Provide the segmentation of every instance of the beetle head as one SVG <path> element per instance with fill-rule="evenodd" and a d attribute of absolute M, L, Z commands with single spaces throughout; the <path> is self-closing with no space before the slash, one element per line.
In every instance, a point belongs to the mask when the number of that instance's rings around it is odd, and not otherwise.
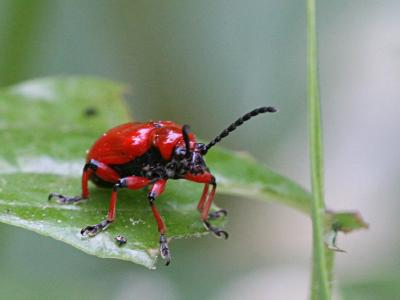
<path fill-rule="evenodd" d="M 202 154 L 205 144 L 197 143 L 189 138 L 189 133 L 190 133 L 188 125 L 184 125 L 182 128 L 183 141 L 177 144 L 175 149 L 171 161 L 167 165 L 167 172 L 169 176 L 174 178 L 178 178 L 188 173 L 195 174 L 199 174 L 203 173 L 208 170 Z"/>

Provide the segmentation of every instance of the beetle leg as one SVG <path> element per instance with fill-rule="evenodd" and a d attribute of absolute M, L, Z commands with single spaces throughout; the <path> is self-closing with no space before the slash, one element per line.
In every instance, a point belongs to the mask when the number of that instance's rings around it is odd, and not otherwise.
<path fill-rule="evenodd" d="M 207 198 L 207 197 L 209 190 L 209 185 L 207 182 L 204 186 L 204 187 L 201 198 L 200 198 L 197 208 L 199 211 L 201 213 L 204 207 L 204 204 Z"/>
<path fill-rule="evenodd" d="M 201 214 L 202 210 L 203 212 L 205 202 L 206 202 L 207 197 L 209 189 L 209 185 L 210 184 L 206 183 L 203 190 L 202 195 L 199 201 L 197 208 Z M 210 220 L 218 219 L 219 218 L 223 216 L 227 216 L 227 210 L 225 209 L 220 209 L 220 210 L 213 212 L 208 213 L 208 216 Z"/>
<path fill-rule="evenodd" d="M 167 239 L 165 235 L 166 227 L 164 222 L 162 218 L 156 208 L 155 203 L 156 198 L 164 191 L 167 180 L 162 179 L 155 182 L 148 194 L 148 200 L 155 218 L 157 222 L 158 230 L 160 234 L 160 241 L 159 239 L 160 247 L 160 254 L 162 258 L 166 260 L 166 265 L 170 265 L 171 257 Z"/>
<path fill-rule="evenodd" d="M 212 177 L 212 181 L 211 183 L 213 186 L 211 191 L 208 197 L 202 212 L 201 217 L 203 221 L 203 225 L 204 225 L 206 229 L 213 233 L 216 237 L 221 237 L 225 239 L 227 239 L 229 235 L 228 234 L 227 232 L 212 225 L 210 223 L 208 220 L 210 219 L 210 215 L 209 211 L 212 203 L 214 199 L 216 190 L 216 184 L 215 179 L 216 178 Z M 217 214 L 221 211 L 219 211 L 215 213 Z M 225 212 L 227 211 L 225 210 L 221 210 Z M 223 214 L 222 212 L 221 215 Z"/>
<path fill-rule="evenodd" d="M 82 188 L 82 194 L 79 196 L 72 197 L 61 195 L 63 194 L 55 193 L 50 193 L 48 197 L 49 201 L 54 198 L 60 203 L 63 204 L 69 204 L 78 202 L 84 199 L 85 199 L 89 198 L 88 183 L 89 177 L 93 174 L 94 170 L 90 167 L 88 162 L 88 164 L 86 164 L 83 170 L 81 182 Z"/>
<path fill-rule="evenodd" d="M 225 209 L 220 209 L 220 210 L 213 212 L 208 213 L 209 220 L 212 220 L 217 219 L 224 216 L 224 217 L 227 216 L 227 210 Z"/>
<path fill-rule="evenodd" d="M 87 226 L 81 230 L 81 235 L 85 236 L 89 236 L 91 237 L 96 235 L 101 231 L 107 229 L 107 227 L 113 222 L 108 220 L 104 220 L 99 223 L 91 226 Z"/>
<path fill-rule="evenodd" d="M 118 174 L 112 169 L 105 164 L 92 159 L 84 166 L 81 180 L 82 192 L 80 196 L 71 197 L 56 193 L 50 193 L 48 197 L 49 202 L 53 198 L 57 199 L 58 202 L 62 204 L 69 204 L 81 201 L 81 200 L 89 198 L 88 181 L 93 173 L 107 181 L 116 182 L 119 178 Z"/>
<path fill-rule="evenodd" d="M 171 260 L 171 256 L 168 245 L 167 239 L 165 235 L 161 233 L 159 242 L 160 244 L 160 253 L 162 258 L 166 261 L 165 265 L 167 266 L 170 264 Z"/>
<path fill-rule="evenodd" d="M 201 218 L 206 229 L 214 234 L 215 236 L 220 237 L 227 239 L 229 235 L 226 231 L 213 226 L 208 220 L 217 218 L 227 215 L 227 211 L 224 209 L 214 212 L 209 213 L 210 208 L 214 199 L 216 190 L 216 181 L 214 176 L 208 172 L 204 172 L 206 173 L 196 175 L 192 174 L 186 174 L 185 179 L 192 181 L 201 183 L 205 183 L 204 189 L 198 205 L 198 208 L 201 214 Z M 210 193 L 208 193 L 210 184 L 212 185 L 212 189 Z"/>
<path fill-rule="evenodd" d="M 65 196 L 61 194 L 57 193 L 50 193 L 48 197 L 48 199 L 49 201 L 54 198 L 56 199 L 58 203 L 63 204 L 70 204 L 78 202 L 82 200 L 83 198 L 80 196 L 71 197 Z"/>
<path fill-rule="evenodd" d="M 54 198 L 61 204 L 69 204 L 78 202 L 82 200 L 83 199 L 87 199 L 89 195 L 88 188 L 88 180 L 90 176 L 93 172 L 93 168 L 88 168 L 88 164 L 86 164 L 83 170 L 81 182 L 82 188 L 82 195 L 73 197 L 65 196 L 61 194 L 57 193 L 50 193 L 48 197 L 49 201 Z"/>
<path fill-rule="evenodd" d="M 126 177 L 121 179 L 114 185 L 111 196 L 107 219 L 102 221 L 96 225 L 87 226 L 81 230 L 81 234 L 85 236 L 93 236 L 101 231 L 106 229 L 115 219 L 116 215 L 116 211 L 117 193 L 119 189 L 124 188 L 133 189 L 133 190 L 142 188 L 149 184 L 149 180 L 145 178 L 136 176 Z"/>

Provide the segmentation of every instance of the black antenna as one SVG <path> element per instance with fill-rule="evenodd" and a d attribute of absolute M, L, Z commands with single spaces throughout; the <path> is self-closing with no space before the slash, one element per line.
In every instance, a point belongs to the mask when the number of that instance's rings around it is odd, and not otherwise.
<path fill-rule="evenodd" d="M 229 135 L 229 133 L 233 131 L 238 127 L 242 125 L 245 122 L 252 118 L 260 114 L 268 112 L 273 113 L 278 111 L 278 109 L 274 107 L 260 107 L 248 113 L 247 113 L 238 119 L 227 128 L 220 133 L 217 137 L 206 145 L 202 150 L 202 154 L 205 155 L 209 149 L 219 142 L 224 138 Z"/>
<path fill-rule="evenodd" d="M 186 150 L 185 157 L 188 158 L 190 157 L 190 141 L 189 137 L 190 129 L 189 125 L 183 125 L 182 130 L 182 132 L 185 144 Z"/>

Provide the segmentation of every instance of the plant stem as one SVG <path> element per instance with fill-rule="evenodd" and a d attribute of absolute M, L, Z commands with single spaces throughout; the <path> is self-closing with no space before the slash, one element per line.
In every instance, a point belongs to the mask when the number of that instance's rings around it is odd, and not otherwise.
<path fill-rule="evenodd" d="M 316 7 L 315 0 L 307 0 L 307 57 L 308 79 L 308 112 L 311 170 L 312 192 L 313 196 L 312 207 L 313 245 L 313 258 L 311 298 L 321 300 L 331 299 L 330 293 L 328 265 L 327 264 L 326 247 L 324 241 L 325 219 L 325 210 L 323 184 L 323 156 L 320 99 L 319 92 L 318 69 L 317 40 L 316 27 Z"/>

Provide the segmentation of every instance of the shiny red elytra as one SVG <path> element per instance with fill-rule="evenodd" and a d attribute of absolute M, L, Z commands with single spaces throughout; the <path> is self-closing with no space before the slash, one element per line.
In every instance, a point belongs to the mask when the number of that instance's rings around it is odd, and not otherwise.
<path fill-rule="evenodd" d="M 72 203 L 89 198 L 88 179 L 100 186 L 112 188 L 111 197 L 107 218 L 99 223 L 82 229 L 81 234 L 85 236 L 94 236 L 109 226 L 116 218 L 117 191 L 123 188 L 135 190 L 150 186 L 147 198 L 157 223 L 160 236 L 160 253 L 168 266 L 171 258 L 165 233 L 166 229 L 164 222 L 156 208 L 155 201 L 164 191 L 168 179 L 183 179 L 204 184 L 204 188 L 197 207 L 200 213 L 200 217 L 205 227 L 211 232 L 218 237 L 228 238 L 228 233 L 212 225 L 209 221 L 227 215 L 226 210 L 222 209 L 215 212 L 209 212 L 216 190 L 216 180 L 206 165 L 204 158 L 209 149 L 246 121 L 259 114 L 268 112 L 272 113 L 278 110 L 273 107 L 262 107 L 253 110 L 239 118 L 208 144 L 197 143 L 196 138 L 189 130 L 188 124 L 182 126 L 170 121 L 146 122 L 134 122 L 123 124 L 109 130 L 96 141 L 88 152 L 82 175 L 82 192 L 81 196 L 69 197 L 54 193 L 49 194 L 49 200 L 55 198 L 61 203 Z M 116 242 L 121 245 L 127 242 L 123 236 L 116 236 Z"/>

